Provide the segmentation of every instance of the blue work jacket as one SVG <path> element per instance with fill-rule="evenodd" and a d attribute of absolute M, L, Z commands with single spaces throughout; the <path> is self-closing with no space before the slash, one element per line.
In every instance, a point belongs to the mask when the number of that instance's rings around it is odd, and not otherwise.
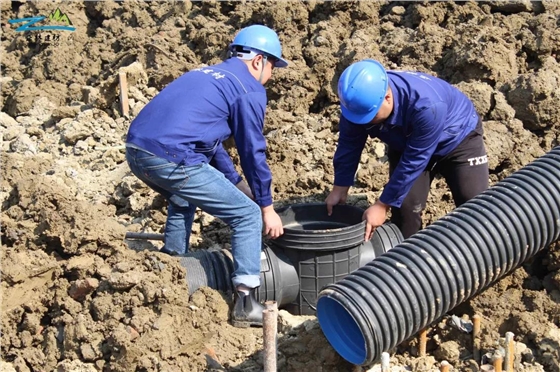
<path fill-rule="evenodd" d="M 374 125 L 369 124 L 361 125 L 352 123 L 341 115 L 339 126 L 339 139 L 333 162 L 335 171 L 334 184 L 338 186 L 352 186 L 361 155 L 368 137 L 378 138 L 392 149 L 402 153 L 401 159 L 385 187 L 379 199 L 385 204 L 399 208 L 416 179 L 425 170 L 433 156 L 445 156 L 455 149 L 468 134 L 475 129 L 479 119 L 474 106 L 467 96 L 450 84 L 441 79 L 424 73 L 405 71 L 388 71 L 389 85 L 392 91 L 394 105 L 392 113 L 383 123 Z"/>
<path fill-rule="evenodd" d="M 208 163 L 223 173 L 231 183 L 238 184 L 242 179 L 235 169 L 230 157 L 221 143 L 233 135 L 240 159 L 241 167 L 258 205 L 267 206 L 272 204 L 271 188 L 272 176 L 266 161 L 266 143 L 263 133 L 264 120 L 267 101 L 266 90 L 250 73 L 246 65 L 238 58 L 231 58 L 219 64 L 195 69 L 182 75 L 167 86 L 145 106 L 131 124 L 127 136 L 126 141 L 175 163 L 187 166 Z"/>

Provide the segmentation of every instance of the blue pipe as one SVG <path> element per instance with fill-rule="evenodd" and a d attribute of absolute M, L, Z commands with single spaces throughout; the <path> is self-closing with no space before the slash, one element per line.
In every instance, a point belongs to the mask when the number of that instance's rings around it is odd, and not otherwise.
<path fill-rule="evenodd" d="M 317 302 L 317 316 L 324 335 L 336 351 L 346 360 L 357 365 L 367 365 L 380 360 L 382 352 L 390 350 L 440 318 L 456 306 L 478 294 L 511 272 L 535 254 L 557 240 L 560 234 L 560 145 L 548 153 L 495 185 L 450 213 L 339 281 L 325 287 L 319 294 Z"/>

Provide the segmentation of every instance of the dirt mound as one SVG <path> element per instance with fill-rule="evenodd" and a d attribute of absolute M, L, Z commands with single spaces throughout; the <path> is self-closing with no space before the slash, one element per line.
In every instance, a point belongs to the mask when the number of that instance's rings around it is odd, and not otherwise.
<path fill-rule="evenodd" d="M 391 68 L 420 70 L 445 78 L 471 96 L 483 118 L 492 182 L 496 182 L 560 144 L 560 5 L 553 0 L 538 2 L 323 2 L 319 1 L 253 2 L 1 2 L 1 89 L 2 169 L 1 192 L 2 212 L 2 369 L 21 371 L 198 371 L 215 369 L 261 371 L 261 330 L 232 328 L 227 322 L 230 297 L 206 287 L 189 296 L 184 270 L 175 259 L 158 252 L 159 242 L 125 242 L 125 231 L 163 232 L 166 202 L 131 175 L 124 159 L 123 140 L 132 117 L 165 85 L 189 69 L 222 61 L 229 43 L 240 27 L 259 22 L 278 30 L 290 67 L 277 70 L 267 87 L 269 103 L 265 129 L 277 205 L 301 201 L 323 201 L 333 179 L 332 156 L 336 145 L 339 108 L 336 92 L 337 78 L 349 63 L 366 57 L 378 59 Z M 496 350 L 506 331 L 514 332 L 518 346 L 517 370 L 560 372 L 560 243 L 556 243 L 482 294 L 453 310 L 456 315 L 482 313 L 483 351 Z M 315 319 L 281 314 L 279 370 L 289 371 L 350 371 L 354 367 L 342 360 L 326 341 Z M 437 362 L 446 359 L 459 371 L 479 371 L 472 357 L 471 338 L 442 320 L 429 329 L 428 357 L 417 358 L 417 339 L 408 340 L 392 351 L 392 364 L 418 371 L 437 370 Z M 383 143 L 370 140 L 364 152 L 351 202 L 362 207 L 375 200 L 387 179 L 388 166 Z M 229 228 L 202 212 L 196 218 L 191 244 L 196 249 L 229 246 Z M 70 19 L 75 31 L 44 30 L 20 32 L 7 20 L 46 15 L 37 25 L 49 24 L 48 16 L 58 8 Z M 428 224 L 453 210 L 452 198 L 443 180 L 435 180 L 424 222 Z M 130 116 L 123 117 L 120 111 L 118 73 L 123 71 L 128 77 Z M 235 149 L 229 149 L 237 165 Z"/>

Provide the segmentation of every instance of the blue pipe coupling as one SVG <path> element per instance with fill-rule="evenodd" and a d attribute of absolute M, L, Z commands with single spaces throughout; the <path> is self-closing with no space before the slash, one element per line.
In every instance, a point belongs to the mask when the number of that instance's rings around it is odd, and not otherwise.
<path fill-rule="evenodd" d="M 508 274 L 545 247 L 558 240 L 560 232 L 560 145 L 548 153 L 503 180 L 354 272 L 337 282 L 324 287 L 317 299 L 317 315 L 322 331 L 335 350 L 346 360 L 357 365 L 367 365 L 380 360 L 382 352 L 390 350 L 440 318 L 456 306 L 476 295 Z"/>

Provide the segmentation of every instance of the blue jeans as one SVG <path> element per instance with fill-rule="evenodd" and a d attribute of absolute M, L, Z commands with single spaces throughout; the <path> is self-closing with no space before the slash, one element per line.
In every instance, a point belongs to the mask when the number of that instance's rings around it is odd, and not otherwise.
<path fill-rule="evenodd" d="M 231 240 L 234 269 L 232 280 L 234 287 L 242 285 L 252 288 L 260 286 L 260 261 L 262 245 L 262 217 L 260 207 L 234 185 L 219 171 L 206 163 L 190 166 L 179 165 L 141 149 L 127 146 L 126 158 L 132 173 L 151 188 L 164 196 L 168 202 L 168 214 L 165 229 L 165 249 L 182 254 L 188 252 L 188 245 L 195 211 L 197 207 L 225 222 L 232 230 Z"/>

